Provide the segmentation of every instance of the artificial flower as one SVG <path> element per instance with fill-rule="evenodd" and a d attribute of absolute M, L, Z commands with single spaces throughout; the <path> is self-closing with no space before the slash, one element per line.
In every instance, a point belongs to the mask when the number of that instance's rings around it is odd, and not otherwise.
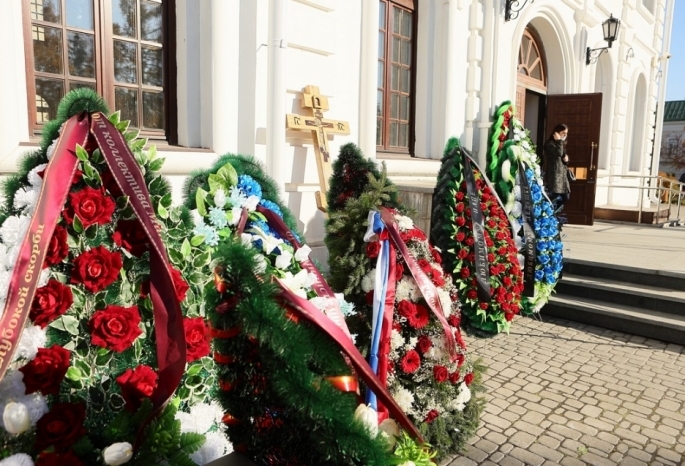
<path fill-rule="evenodd" d="M 133 458 L 133 446 L 127 442 L 118 442 L 120 443 L 115 443 L 107 447 L 103 450 L 103 457 L 105 464 L 113 466 L 119 466 L 128 462 Z"/>
<path fill-rule="evenodd" d="M 44 328 L 51 322 L 66 313 L 73 303 L 73 294 L 71 288 L 54 279 L 50 279 L 46 285 L 37 289 L 30 309 L 29 317 L 34 324 Z"/>
<path fill-rule="evenodd" d="M 138 219 L 132 220 L 119 220 L 117 224 L 116 229 L 112 236 L 113 241 L 117 246 L 121 247 L 137 257 L 141 257 L 149 248 L 149 240 L 146 233 Z"/>
<path fill-rule="evenodd" d="M 8 457 L 0 461 L 0 466 L 34 466 L 34 463 L 32 459 L 29 455 L 23 453 L 19 453 Z"/>
<path fill-rule="evenodd" d="M 44 268 L 51 267 L 60 263 L 68 256 L 69 248 L 67 241 L 67 231 L 62 226 L 57 225 L 52 236 L 46 252 L 45 260 L 43 266 Z"/>
<path fill-rule="evenodd" d="M 186 343 L 186 362 L 191 362 L 208 355 L 210 352 L 209 329 L 202 317 L 187 318 L 187 317 L 183 319 L 183 324 Z"/>
<path fill-rule="evenodd" d="M 116 208 L 116 204 L 110 196 L 104 194 L 102 190 L 96 189 L 90 187 L 86 187 L 79 191 L 69 193 L 68 207 L 64 210 L 63 215 L 66 221 L 71 224 L 77 215 L 85 229 L 94 224 L 103 225 L 109 223 Z"/>
<path fill-rule="evenodd" d="M 82 284 L 89 292 L 94 293 L 103 290 L 116 281 L 123 264 L 120 252 L 112 252 L 108 250 L 103 246 L 98 246 L 82 253 L 74 259 L 74 266 L 70 280 L 71 283 Z"/>
<path fill-rule="evenodd" d="M 2 418 L 5 430 L 12 435 L 17 435 L 23 433 L 31 427 L 31 422 L 28 410 L 24 404 L 17 402 L 10 402 L 5 406 Z"/>
<path fill-rule="evenodd" d="M 53 405 L 50 411 L 37 422 L 37 430 L 36 445 L 39 451 L 41 451 L 50 446 L 54 446 L 57 451 L 65 451 L 86 433 L 85 429 L 83 425 L 86 413 L 85 406 L 81 403 L 58 403 Z"/>
<path fill-rule="evenodd" d="M 39 390 L 43 395 L 58 394 L 60 385 L 70 365 L 71 355 L 69 351 L 58 345 L 54 345 L 49 348 L 39 348 L 36 357 L 18 370 L 24 374 L 23 381 L 26 388 L 26 394 L 30 394 Z"/>
<path fill-rule="evenodd" d="M 139 327 L 141 317 L 137 306 L 125 307 L 114 305 L 109 305 L 103 309 L 95 312 L 89 322 L 92 344 L 118 352 L 122 352 L 131 347 L 134 341 L 143 333 Z"/>
<path fill-rule="evenodd" d="M 122 374 L 115 379 L 121 389 L 121 393 L 126 403 L 126 408 L 131 411 L 135 411 L 140 405 L 143 399 L 151 396 L 157 386 L 158 375 L 151 367 L 144 365 L 139 365 L 134 369 L 128 369 Z"/>

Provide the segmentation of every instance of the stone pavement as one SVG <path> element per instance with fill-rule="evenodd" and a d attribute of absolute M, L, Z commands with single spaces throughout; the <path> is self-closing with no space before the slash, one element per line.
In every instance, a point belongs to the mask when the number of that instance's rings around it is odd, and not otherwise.
<path fill-rule="evenodd" d="M 482 417 L 481 426 L 464 455 L 443 461 L 442 466 L 503 465 L 507 466 L 524 465 L 601 466 L 608 465 L 685 465 L 685 347 L 559 319 L 545 317 L 543 308 L 541 320 L 519 316 L 512 324 L 511 332 L 484 339 L 468 337 L 466 342 L 473 356 L 482 358 L 488 370 L 485 376 L 487 407 Z M 614 264 L 617 268 L 637 267 L 677 274 L 685 273 L 685 228 L 657 228 L 645 226 L 596 223 L 593 227 L 564 226 L 565 256 L 577 260 Z"/>
<path fill-rule="evenodd" d="M 501 465 L 556 465 L 571 466 L 594 465 L 681 465 L 685 459 L 685 347 L 553 318 L 546 319 L 543 314 L 542 321 L 524 317 L 515 318 L 509 335 L 503 334 L 487 339 L 467 338 L 467 344 L 473 355 L 481 357 L 488 368 L 485 378 L 487 406 L 482 417 L 481 426 L 464 456 L 444 461 L 442 466 Z"/>

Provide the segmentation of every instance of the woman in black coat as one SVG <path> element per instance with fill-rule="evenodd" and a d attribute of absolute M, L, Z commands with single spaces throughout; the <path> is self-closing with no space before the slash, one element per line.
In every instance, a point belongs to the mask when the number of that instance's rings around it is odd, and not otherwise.
<path fill-rule="evenodd" d="M 565 141 L 568 134 L 568 126 L 564 124 L 557 124 L 544 146 L 544 157 L 546 165 L 546 169 L 544 175 L 544 180 L 545 188 L 550 198 L 555 204 L 555 210 L 557 210 L 567 202 L 570 196 L 570 185 L 567 166 L 569 160 L 565 146 Z"/>

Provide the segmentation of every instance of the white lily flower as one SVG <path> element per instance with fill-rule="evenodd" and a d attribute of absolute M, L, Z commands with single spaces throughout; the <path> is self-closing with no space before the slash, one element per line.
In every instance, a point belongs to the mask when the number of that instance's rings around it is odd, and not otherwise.
<path fill-rule="evenodd" d="M 239 223 L 242 213 L 242 208 L 238 207 L 233 207 L 231 210 L 231 219 L 229 223 L 231 226 L 235 226 Z"/>
<path fill-rule="evenodd" d="M 279 239 L 269 235 L 263 234 L 262 238 L 263 242 L 263 246 L 266 253 L 269 254 L 276 248 L 285 242 L 281 239 Z M 291 257 L 292 259 L 292 254 Z"/>
<path fill-rule="evenodd" d="M 280 255 L 276 259 L 275 266 L 280 269 L 286 269 L 290 267 L 293 255 L 290 251 L 283 250 Z"/>
<path fill-rule="evenodd" d="M 127 442 L 119 442 L 111 445 L 103 450 L 103 455 L 105 464 L 113 466 L 118 466 L 126 463 L 131 460 L 133 453 L 133 449 L 131 444 Z"/>
<path fill-rule="evenodd" d="M 284 284 L 294 293 L 298 296 L 305 299 L 307 298 L 305 288 L 309 278 L 307 270 L 303 270 L 294 275 L 290 272 L 286 272 L 285 277 L 281 279 Z"/>
<path fill-rule="evenodd" d="M 254 211 L 259 203 L 260 199 L 258 196 L 249 196 L 245 202 L 244 203 L 242 207 L 244 207 L 249 211 Z"/>
<path fill-rule="evenodd" d="M 247 247 L 250 248 L 252 247 L 253 235 L 252 235 L 248 233 L 241 233 L 241 244 Z"/>
<path fill-rule="evenodd" d="M 222 189 L 220 188 L 215 192 L 214 197 L 214 202 L 215 206 L 219 208 L 223 208 L 225 205 L 227 201 L 226 192 Z"/>
<path fill-rule="evenodd" d="M 311 249 L 308 245 L 304 245 L 298 249 L 295 253 L 294 257 L 297 262 L 301 262 L 307 260 L 312 250 Z"/>

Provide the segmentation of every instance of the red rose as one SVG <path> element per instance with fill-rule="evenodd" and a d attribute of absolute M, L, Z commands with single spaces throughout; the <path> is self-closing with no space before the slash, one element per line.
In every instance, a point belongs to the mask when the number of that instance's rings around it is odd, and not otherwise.
<path fill-rule="evenodd" d="M 126 403 L 126 408 L 131 411 L 135 411 L 140 405 L 143 399 L 151 396 L 157 385 L 158 374 L 150 367 L 145 365 L 140 365 L 133 369 L 127 369 L 123 374 L 116 378 L 116 382 L 120 385 L 121 393 Z"/>
<path fill-rule="evenodd" d="M 120 252 L 111 252 L 102 246 L 99 246 L 83 253 L 74 259 L 74 267 L 71 278 L 71 283 L 82 284 L 89 292 L 94 293 L 103 290 L 116 281 L 120 270 L 123 264 Z"/>
<path fill-rule="evenodd" d="M 425 354 L 432 348 L 433 344 L 430 338 L 426 335 L 421 335 L 418 340 L 417 344 L 417 348 L 418 350 L 421 354 Z"/>
<path fill-rule="evenodd" d="M 400 359 L 400 367 L 403 372 L 409 374 L 413 373 L 419 369 L 421 360 L 419 354 L 414 350 L 410 350 Z"/>
<path fill-rule="evenodd" d="M 367 243 L 366 249 L 366 253 L 369 258 L 377 258 L 380 251 L 380 242 L 378 241 L 375 241 Z"/>
<path fill-rule="evenodd" d="M 468 278 L 470 275 L 470 271 L 467 267 L 463 267 L 460 272 L 461 277 L 464 278 Z"/>
<path fill-rule="evenodd" d="M 437 410 L 434 409 L 429 412 L 424 420 L 425 423 L 430 423 L 432 422 L 439 417 L 439 414 Z"/>
<path fill-rule="evenodd" d="M 118 221 L 116 229 L 112 236 L 114 243 L 118 246 L 128 251 L 133 255 L 140 258 L 149 248 L 149 242 L 146 234 L 139 220 L 135 219 L 133 220 L 122 220 Z"/>
<path fill-rule="evenodd" d="M 431 255 L 435 263 L 440 264 L 442 263 L 442 259 L 440 253 L 436 250 L 437 249 L 431 248 Z"/>
<path fill-rule="evenodd" d="M 459 191 L 456 195 L 455 198 L 460 201 L 464 199 L 464 197 L 465 197 L 463 192 Z"/>
<path fill-rule="evenodd" d="M 36 446 L 39 452 L 50 446 L 54 446 L 57 451 L 65 451 L 81 437 L 86 433 L 83 423 L 86 415 L 85 406 L 80 403 L 56 403 L 48 413 L 38 420 L 37 426 Z"/>
<path fill-rule="evenodd" d="M 465 361 L 465 358 L 463 354 L 459 353 L 457 355 L 457 367 L 461 367 Z"/>
<path fill-rule="evenodd" d="M 465 225 L 466 223 L 466 221 L 464 217 L 457 217 L 455 221 L 457 225 L 461 227 Z"/>
<path fill-rule="evenodd" d="M 457 254 L 457 257 L 461 260 L 466 259 L 469 253 L 467 249 L 460 249 Z"/>
<path fill-rule="evenodd" d="M 68 256 L 69 248 L 67 241 L 67 230 L 60 226 L 56 226 L 55 230 L 48 246 L 46 253 L 46 257 L 43 266 L 44 269 L 60 263 Z"/>
<path fill-rule="evenodd" d="M 396 266 L 395 273 L 395 277 L 396 281 L 398 281 L 402 279 L 405 270 L 403 265 L 401 263 L 397 263 Z"/>
<path fill-rule="evenodd" d="M 66 313 L 73 303 L 73 294 L 71 288 L 54 279 L 50 279 L 47 284 L 36 291 L 31 307 L 29 317 L 34 324 L 44 328 L 52 321 Z"/>
<path fill-rule="evenodd" d="M 78 216 L 82 223 L 84 228 L 94 224 L 103 225 L 109 223 L 116 208 L 116 204 L 112 198 L 104 194 L 102 190 L 86 187 L 80 191 L 69 194 L 69 204 L 63 212 L 63 216 L 69 223 L 73 223 L 74 216 Z"/>
<path fill-rule="evenodd" d="M 463 242 L 466 236 L 464 232 L 460 231 L 461 232 L 458 232 L 455 238 L 458 242 Z"/>
<path fill-rule="evenodd" d="M 19 369 L 24 374 L 23 379 L 27 394 L 33 393 L 39 391 L 44 395 L 57 394 L 59 391 L 61 383 L 70 365 L 70 352 L 58 345 L 54 345 L 50 348 L 39 348 L 36 357 L 26 365 Z"/>
<path fill-rule="evenodd" d="M 464 377 L 464 381 L 468 387 L 473 381 L 474 377 L 473 373 L 469 373 Z"/>
<path fill-rule="evenodd" d="M 474 237 L 471 236 L 467 238 L 466 237 L 465 244 L 468 246 L 473 246 L 475 242 Z"/>
<path fill-rule="evenodd" d="M 210 353 L 209 330 L 203 318 L 201 317 L 196 317 L 194 318 L 184 318 L 183 322 L 186 344 L 186 362 L 191 362 L 208 355 Z"/>
<path fill-rule="evenodd" d="M 130 347 L 138 336 L 143 333 L 139 326 L 141 319 L 137 306 L 125 307 L 114 305 L 109 305 L 105 309 L 97 311 L 93 314 L 89 323 L 91 334 L 92 344 L 118 352 L 122 352 Z"/>
<path fill-rule="evenodd" d="M 455 384 L 459 382 L 459 379 L 460 375 L 459 371 L 456 371 L 450 374 L 449 375 L 449 379 L 450 383 Z"/>
<path fill-rule="evenodd" d="M 477 299 L 477 291 L 472 289 L 467 292 L 467 298 L 473 300 Z"/>
<path fill-rule="evenodd" d="M 435 380 L 439 383 L 442 383 L 448 380 L 449 374 L 449 373 L 446 367 L 441 365 L 435 365 L 433 368 L 433 376 Z"/>
<path fill-rule="evenodd" d="M 412 316 L 408 318 L 409 323 L 413 328 L 420 329 L 426 326 L 429 322 L 429 313 L 428 309 L 424 306 L 416 303 L 415 308 L 415 312 Z"/>
<path fill-rule="evenodd" d="M 170 271 L 172 280 L 175 288 L 177 300 L 181 302 L 185 299 L 189 286 L 187 282 L 183 279 L 181 273 L 176 269 L 172 267 Z"/>
<path fill-rule="evenodd" d="M 71 450 L 64 453 L 51 452 L 45 453 L 41 453 L 37 459 L 35 466 L 62 466 L 66 465 L 73 466 L 84 466 L 84 464 Z"/>
<path fill-rule="evenodd" d="M 489 303 L 484 302 L 480 302 L 479 305 L 480 308 L 484 310 L 487 310 L 489 306 Z"/>
<path fill-rule="evenodd" d="M 512 321 L 515 315 L 516 314 L 508 312 L 506 313 L 505 314 L 505 318 L 508 322 Z"/>
<path fill-rule="evenodd" d="M 456 204 L 456 209 L 455 207 L 456 212 L 461 213 L 464 211 L 465 207 L 465 206 L 463 202 L 460 202 Z"/>
<path fill-rule="evenodd" d="M 453 327 L 458 328 L 460 324 L 460 320 L 461 318 L 460 314 L 456 313 L 449 316 L 448 320 L 447 318 L 449 324 Z"/>
<path fill-rule="evenodd" d="M 425 259 L 421 259 L 418 261 L 418 265 L 424 273 L 426 273 L 432 269 L 431 265 L 429 261 Z"/>
<path fill-rule="evenodd" d="M 408 319 L 410 319 L 416 312 L 415 308 L 415 304 L 408 300 L 403 300 L 398 303 L 397 308 L 399 315 Z"/>

